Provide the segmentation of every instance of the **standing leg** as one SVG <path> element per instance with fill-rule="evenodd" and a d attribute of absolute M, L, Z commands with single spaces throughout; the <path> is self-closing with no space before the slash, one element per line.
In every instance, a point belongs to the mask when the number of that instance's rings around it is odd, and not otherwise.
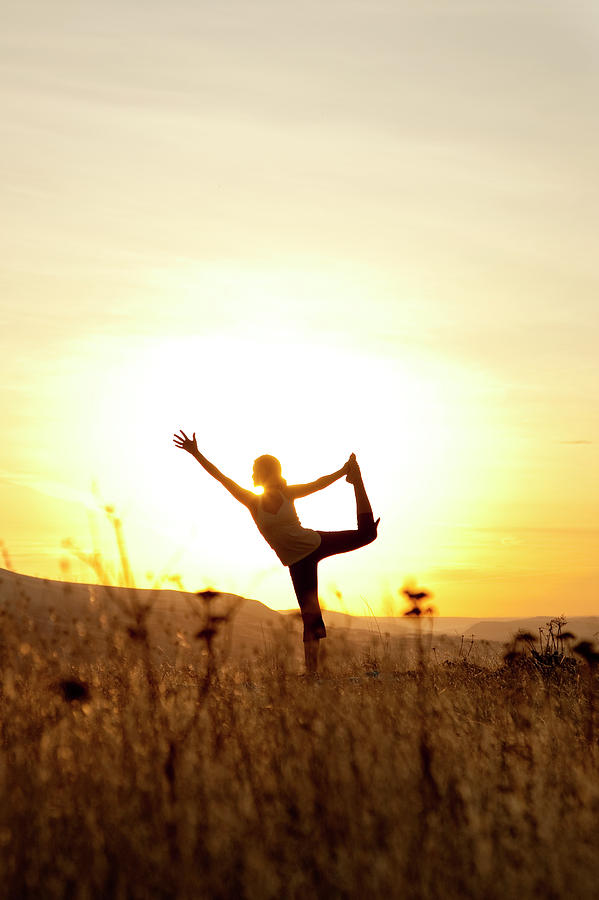
<path fill-rule="evenodd" d="M 314 675 L 318 673 L 318 661 L 320 646 L 320 641 L 316 639 L 317 640 L 309 640 L 304 642 L 305 664 L 307 674 Z"/>
<path fill-rule="evenodd" d="M 304 627 L 303 636 L 306 670 L 310 674 L 315 674 L 318 668 L 319 646 L 319 641 L 327 635 L 318 599 L 317 574 L 318 559 L 315 551 L 307 557 L 293 564 L 289 568 L 290 574 L 300 608 Z"/>

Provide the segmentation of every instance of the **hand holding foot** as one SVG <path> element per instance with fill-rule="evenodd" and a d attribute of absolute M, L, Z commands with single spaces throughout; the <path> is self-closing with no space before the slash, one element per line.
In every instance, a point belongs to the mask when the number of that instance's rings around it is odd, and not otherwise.
<path fill-rule="evenodd" d="M 380 519 L 374 520 L 371 506 L 364 485 L 359 464 L 357 462 L 355 454 L 352 453 L 346 465 L 347 469 L 346 479 L 354 488 L 356 499 L 356 511 L 358 523 L 358 531 L 362 530 L 366 532 L 371 536 L 369 541 L 375 539 L 377 535 L 377 530 Z"/>
<path fill-rule="evenodd" d="M 351 484 L 355 484 L 357 480 L 361 480 L 361 472 L 354 453 L 352 453 L 349 458 L 347 465 L 347 470 L 346 481 Z"/>
<path fill-rule="evenodd" d="M 347 476 L 352 466 L 355 459 L 355 455 L 353 452 L 348 458 L 346 462 L 343 467 L 344 474 Z"/>

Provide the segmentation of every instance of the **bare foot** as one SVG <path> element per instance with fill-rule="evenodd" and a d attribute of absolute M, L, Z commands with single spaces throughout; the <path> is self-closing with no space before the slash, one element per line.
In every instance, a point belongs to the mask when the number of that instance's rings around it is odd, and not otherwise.
<path fill-rule="evenodd" d="M 356 462 L 356 458 L 355 453 L 352 453 L 348 459 L 346 466 L 346 481 L 352 484 L 351 477 Z"/>
<path fill-rule="evenodd" d="M 361 479 L 361 473 L 360 468 L 357 462 L 355 454 L 352 453 L 350 457 L 346 479 L 350 484 L 354 484 Z"/>

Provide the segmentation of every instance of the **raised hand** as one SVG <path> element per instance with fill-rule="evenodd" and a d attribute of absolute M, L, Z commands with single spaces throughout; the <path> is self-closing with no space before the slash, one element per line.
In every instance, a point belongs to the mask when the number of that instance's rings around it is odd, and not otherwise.
<path fill-rule="evenodd" d="M 197 453 L 198 450 L 195 431 L 193 434 L 192 438 L 188 438 L 184 431 L 181 429 L 180 434 L 174 434 L 173 442 L 175 443 L 175 446 L 188 452 L 193 455 Z"/>

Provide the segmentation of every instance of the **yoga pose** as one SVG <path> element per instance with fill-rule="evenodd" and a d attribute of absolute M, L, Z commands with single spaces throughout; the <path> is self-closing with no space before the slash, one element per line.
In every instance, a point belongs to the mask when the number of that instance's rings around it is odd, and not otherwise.
<path fill-rule="evenodd" d="M 318 599 L 317 578 L 317 563 L 326 557 L 351 551 L 368 544 L 376 539 L 379 518 L 375 523 L 370 503 L 365 490 L 359 466 L 353 453 L 339 470 L 308 484 L 288 485 L 283 477 L 279 460 L 269 455 L 259 456 L 253 464 L 253 485 L 264 487 L 261 496 L 243 488 L 222 473 L 198 450 L 195 432 L 191 439 L 182 431 L 174 436 L 174 445 L 188 452 L 241 503 L 248 508 L 260 532 L 289 571 L 301 612 L 304 627 L 303 638 L 307 673 L 314 674 L 318 669 L 319 641 L 327 635 Z M 356 500 L 357 530 L 329 532 L 317 531 L 302 527 L 294 507 L 295 500 L 325 488 L 343 476 L 353 485 Z"/>

